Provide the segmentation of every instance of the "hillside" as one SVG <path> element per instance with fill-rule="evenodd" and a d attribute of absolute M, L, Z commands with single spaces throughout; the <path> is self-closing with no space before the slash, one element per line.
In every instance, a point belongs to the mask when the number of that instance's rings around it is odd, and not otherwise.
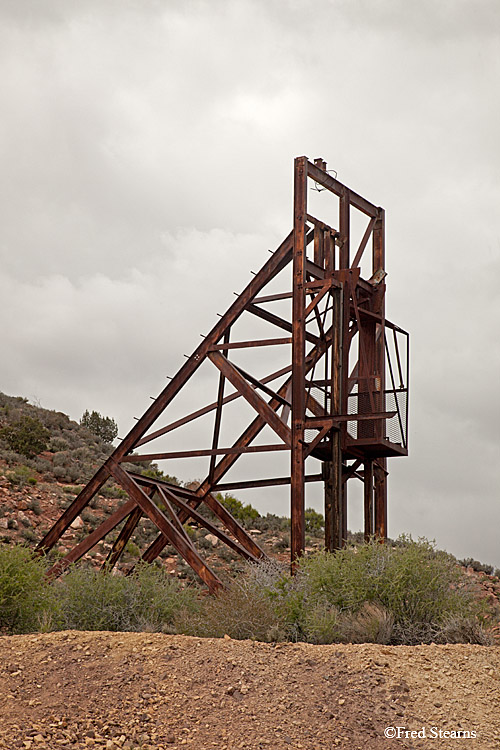
<path fill-rule="evenodd" d="M 110 453 L 111 446 L 63 413 L 45 409 L 28 403 L 25 398 L 0 395 L 0 541 L 9 544 L 20 542 L 35 546 Z M 236 517 L 247 527 L 267 553 L 279 559 L 287 559 L 289 552 L 288 519 L 269 514 L 262 516 L 230 495 L 220 497 Z M 125 494 L 120 487 L 108 481 L 99 494 L 65 534 L 56 550 L 61 555 L 100 524 L 116 507 Z M 220 543 L 218 539 L 193 523 L 189 530 L 192 539 L 214 571 L 234 573 L 241 568 L 241 558 Z M 12 449 L 4 433 L 18 427 L 26 419 L 38 422 L 46 431 L 44 448 L 33 455 L 25 455 Z M 157 534 L 155 528 L 148 520 L 142 519 L 120 562 L 121 569 L 126 571 L 137 559 L 140 550 L 144 550 Z M 182 579 L 195 579 L 192 571 L 175 552 L 167 547 L 162 556 L 165 565 L 172 574 Z M 310 551 L 321 547 L 321 517 L 309 510 L 306 542 Z M 91 552 L 87 559 L 97 566 L 103 565 L 111 545 L 109 537 Z M 163 476 L 155 464 L 144 465 L 143 472 Z M 170 481 L 179 482 L 175 477 L 163 477 Z M 219 522 L 211 515 L 212 522 Z"/>
<path fill-rule="evenodd" d="M 58 517 L 110 453 L 112 446 L 63 413 L 32 405 L 23 397 L 13 397 L 0 393 L 0 543 L 11 544 L 22 543 L 34 548 Z M 289 560 L 289 519 L 269 513 L 262 516 L 253 508 L 227 494 L 221 499 L 250 532 L 269 556 L 282 561 Z M 62 555 L 106 518 L 125 495 L 120 487 L 109 481 L 90 505 L 66 532 L 56 549 L 56 555 Z M 189 530 L 193 541 L 214 571 L 224 574 L 236 574 L 242 567 L 242 559 L 205 530 L 192 523 Z M 6 431 L 26 419 L 36 421 L 46 430 L 44 449 L 33 455 L 24 455 L 12 449 L 5 436 Z M 483 596 L 500 616 L 500 571 L 470 559 L 465 571 L 480 583 Z M 139 554 L 156 536 L 155 526 L 143 519 L 121 558 L 119 569 L 126 573 L 137 560 Z M 322 516 L 309 509 L 306 513 L 306 552 L 318 551 L 323 545 Z M 162 562 L 171 575 L 187 582 L 197 580 L 193 572 L 171 548 L 167 547 L 161 555 Z M 101 566 L 111 548 L 112 536 L 97 546 L 85 559 L 96 567 Z M 143 471 L 162 476 L 155 464 L 148 464 Z M 362 534 L 349 534 L 352 542 L 361 542 Z M 176 477 L 165 477 L 170 481 L 177 482 Z M 218 523 L 213 515 L 211 521 Z"/>

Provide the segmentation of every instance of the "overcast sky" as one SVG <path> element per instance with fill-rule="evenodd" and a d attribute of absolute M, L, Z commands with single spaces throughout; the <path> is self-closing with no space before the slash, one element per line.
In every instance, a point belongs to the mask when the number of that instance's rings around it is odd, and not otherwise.
<path fill-rule="evenodd" d="M 293 157 L 323 157 L 344 183 L 387 210 L 387 316 L 412 333 L 410 457 L 390 460 L 389 535 L 405 532 L 437 539 L 438 546 L 500 566 L 499 333 L 500 225 L 500 2 L 491 0 L 221 0 L 0 0 L 0 222 L 1 390 L 65 412 L 77 421 L 87 407 L 116 418 L 122 437 L 176 370 L 229 304 L 291 228 Z M 287 495 L 242 494 L 262 511 L 288 513 Z M 353 497 L 349 526 L 360 527 L 360 502 Z"/>

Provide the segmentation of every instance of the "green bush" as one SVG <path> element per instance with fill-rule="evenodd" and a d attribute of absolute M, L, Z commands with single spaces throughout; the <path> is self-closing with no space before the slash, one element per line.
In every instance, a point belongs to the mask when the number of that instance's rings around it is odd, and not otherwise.
<path fill-rule="evenodd" d="M 325 523 L 323 515 L 310 508 L 305 509 L 305 531 L 315 535 L 319 535 L 323 531 Z"/>
<path fill-rule="evenodd" d="M 39 516 L 42 514 L 42 510 L 39 499 L 37 498 L 32 498 L 28 504 L 28 508 L 37 516 Z"/>
<path fill-rule="evenodd" d="M 67 440 L 58 436 L 54 436 L 50 438 L 48 446 L 48 451 L 55 453 L 61 451 L 67 451 L 70 446 Z"/>
<path fill-rule="evenodd" d="M 173 625 L 175 617 L 180 610 L 195 611 L 198 605 L 196 592 L 191 589 L 181 589 L 179 582 L 171 578 L 161 567 L 139 563 L 130 577 L 100 572 L 82 567 L 74 567 L 58 585 L 58 594 L 61 610 L 61 628 L 66 629 L 91 630 L 170 632 L 176 629 Z"/>
<path fill-rule="evenodd" d="M 176 621 L 177 631 L 185 634 L 206 637 L 222 637 L 227 634 L 234 639 L 249 639 L 267 642 L 287 639 L 286 619 L 277 610 L 266 590 L 258 586 L 253 578 L 247 574 L 239 578 L 226 581 L 226 588 L 220 591 L 216 596 L 206 597 L 203 601 L 201 610 L 196 614 L 189 613 L 183 617 L 181 612 Z"/>
<path fill-rule="evenodd" d="M 56 621 L 57 611 L 55 593 L 45 579 L 46 564 L 42 559 L 34 557 L 32 552 L 24 546 L 7 546 L 0 543 L 0 632 L 9 633 L 25 633 L 48 629 Z"/>
<path fill-rule="evenodd" d="M 29 458 L 31 458 L 47 448 L 50 437 L 50 431 L 45 428 L 39 419 L 28 416 L 21 416 L 18 421 L 6 426 L 0 430 L 0 435 L 7 443 L 12 450 Z"/>
<path fill-rule="evenodd" d="M 410 644 L 425 642 L 488 642 L 488 637 L 481 628 L 481 610 L 470 582 L 452 556 L 437 550 L 426 540 L 415 541 L 402 537 L 394 547 L 373 542 L 333 553 L 316 553 L 300 561 L 297 573 L 293 578 L 277 566 L 250 566 L 244 576 L 236 582 L 231 582 L 217 598 L 204 600 L 200 616 L 187 632 L 217 636 L 226 633 L 235 638 L 254 638 L 268 640 L 276 637 L 318 643 L 349 642 L 399 643 Z"/>
<path fill-rule="evenodd" d="M 21 534 L 22 538 L 31 543 L 36 542 L 38 538 L 37 537 L 36 533 L 30 528 L 24 528 L 21 532 Z"/>
<path fill-rule="evenodd" d="M 374 541 L 360 546 L 331 553 L 317 553 L 300 561 L 298 579 L 295 583 L 303 593 L 304 614 L 302 620 L 300 613 L 295 627 L 307 635 L 308 625 L 305 614 L 321 602 L 341 613 L 359 613 L 369 602 L 381 606 L 392 620 L 391 642 L 411 643 L 432 641 L 434 632 L 451 617 L 479 617 L 480 611 L 470 581 L 462 572 L 455 559 L 445 552 L 439 551 L 427 540 L 414 541 L 408 537 L 403 537 L 397 546 L 383 545 Z"/>
<path fill-rule="evenodd" d="M 116 423 L 112 418 L 102 416 L 99 412 L 95 411 L 89 412 L 87 409 L 82 416 L 80 421 L 80 425 L 86 428 L 95 435 L 105 442 L 111 444 L 118 434 L 118 427 Z"/>
<path fill-rule="evenodd" d="M 37 484 L 37 480 L 32 470 L 28 467 L 24 465 L 18 465 L 13 470 L 6 473 L 6 477 L 12 486 L 22 487 L 28 484 L 33 486 Z"/>
<path fill-rule="evenodd" d="M 252 526 L 256 519 L 260 518 L 259 512 L 249 504 L 244 504 L 236 498 L 227 493 L 223 495 L 219 492 L 216 496 L 217 500 L 239 521 L 246 527 Z"/>
<path fill-rule="evenodd" d="M 268 512 L 265 516 L 261 516 L 253 520 L 252 525 L 253 528 L 263 531 L 277 532 L 284 531 L 289 531 L 290 527 L 290 519 L 286 517 L 282 517 Z"/>
<path fill-rule="evenodd" d="M 473 558 L 469 557 L 459 561 L 465 567 L 471 567 L 474 571 L 479 572 L 483 572 L 489 575 L 493 575 L 494 571 L 494 566 L 487 564 L 482 563 L 478 561 Z"/>
<path fill-rule="evenodd" d="M 173 485 L 180 486 L 181 484 L 177 477 L 166 474 L 160 469 L 156 463 L 151 463 L 148 468 L 143 468 L 140 472 L 143 476 L 148 477 L 155 479 L 161 480 Z M 131 468 L 136 471 L 139 470 L 137 466 Z"/>

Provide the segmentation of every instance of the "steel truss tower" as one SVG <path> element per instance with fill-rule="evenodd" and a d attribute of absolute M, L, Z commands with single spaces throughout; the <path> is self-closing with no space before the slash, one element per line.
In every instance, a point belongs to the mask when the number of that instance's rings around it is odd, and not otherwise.
<path fill-rule="evenodd" d="M 54 578 L 119 527 L 104 566 L 113 568 L 143 517 L 153 522 L 159 534 L 141 557 L 151 563 L 169 543 L 185 560 L 214 593 L 222 584 L 201 556 L 183 526 L 189 519 L 203 526 L 249 561 L 265 557 L 263 550 L 214 495 L 221 491 L 290 484 L 291 508 L 291 566 L 305 548 L 305 489 L 308 482 L 321 482 L 324 488 L 325 546 L 329 551 L 342 547 L 347 535 L 347 485 L 352 478 L 363 483 L 365 537 L 387 537 L 387 458 L 407 455 L 409 334 L 385 318 L 385 212 L 332 177 L 322 159 L 310 161 L 304 156 L 295 159 L 293 229 L 122 441 L 39 544 L 39 552 L 49 552 L 109 478 L 121 486 L 128 496 L 100 526 L 73 547 L 49 572 Z M 206 457 L 209 471 L 196 489 L 182 488 L 134 470 L 134 465 L 155 460 L 168 468 L 169 460 Z M 168 421 L 170 407 L 202 365 L 219 373 L 212 402 Z M 283 476 L 223 482 L 224 478 L 237 461 L 253 454 L 275 454 L 290 454 L 290 471 Z M 161 442 L 168 436 L 175 441 L 183 428 L 207 417 L 214 419 L 205 448 L 166 450 Z M 244 319 L 274 331 L 275 338 L 232 339 L 231 334 Z M 225 416 L 235 401 L 229 425 L 250 410 L 251 414 L 228 447 L 221 447 Z M 312 215 L 307 204 L 312 189 L 328 197 L 328 223 Z M 250 371 L 275 358 L 275 351 L 285 352 L 285 365 L 264 376 Z M 199 510 L 201 504 L 208 506 L 221 524 L 211 522 Z M 319 470 L 306 474 L 306 467 L 319 462 Z M 152 443 L 159 447 L 146 453 L 140 449 Z M 167 424 L 158 425 L 159 418 L 167 416 Z M 285 291 L 275 291 L 281 282 Z"/>

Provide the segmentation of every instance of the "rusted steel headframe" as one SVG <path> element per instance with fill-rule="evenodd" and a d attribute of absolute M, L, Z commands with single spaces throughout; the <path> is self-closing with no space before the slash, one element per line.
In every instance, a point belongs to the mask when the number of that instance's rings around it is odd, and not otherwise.
<path fill-rule="evenodd" d="M 305 544 L 305 484 L 323 481 L 325 502 L 325 547 L 331 551 L 342 546 L 347 535 L 347 481 L 353 477 L 363 482 L 365 536 L 387 537 L 387 457 L 407 455 L 408 333 L 385 319 L 385 279 L 384 212 L 330 175 L 323 160 L 295 159 L 293 229 L 86 486 L 40 542 L 39 551 L 49 551 L 110 477 L 126 491 L 129 499 L 55 565 L 50 574 L 56 576 L 90 550 L 122 523 L 106 562 L 108 568 L 115 565 L 142 518 L 148 518 L 158 529 L 158 536 L 141 557 L 150 563 L 170 543 L 213 592 L 222 584 L 203 559 L 183 527 L 188 519 L 204 526 L 235 551 L 251 561 L 265 557 L 263 550 L 215 497 L 218 491 L 291 484 L 291 563 L 303 553 Z M 202 363 L 210 360 L 220 375 L 213 402 L 161 427 L 152 427 Z M 130 463 L 199 457 L 210 459 L 208 475 L 194 491 L 130 471 Z M 211 444 L 201 450 L 139 453 L 138 449 L 211 412 L 215 413 Z M 290 453 L 290 475 L 224 483 L 223 478 L 239 458 L 249 453 L 283 451 Z M 291 357 L 285 366 L 259 379 L 237 364 L 238 351 L 265 347 L 291 345 Z M 256 414 L 230 447 L 219 447 L 224 407 L 242 397 Z M 255 316 L 272 328 L 287 332 L 288 336 L 232 342 L 231 329 L 242 316 Z M 335 228 L 308 213 L 308 187 L 330 192 L 338 209 Z M 283 293 L 260 294 L 292 264 L 292 281 Z M 351 213 L 361 214 L 367 223 L 351 257 Z M 257 444 L 255 440 L 266 426 L 274 432 L 274 443 Z M 371 244 L 370 276 L 361 278 L 361 262 Z M 201 503 L 211 509 L 223 528 L 207 520 L 198 510 Z M 275 314 L 272 306 L 291 299 L 291 315 Z M 321 471 L 306 475 L 306 464 L 315 459 L 321 463 Z M 225 396 L 226 382 L 235 390 Z"/>

